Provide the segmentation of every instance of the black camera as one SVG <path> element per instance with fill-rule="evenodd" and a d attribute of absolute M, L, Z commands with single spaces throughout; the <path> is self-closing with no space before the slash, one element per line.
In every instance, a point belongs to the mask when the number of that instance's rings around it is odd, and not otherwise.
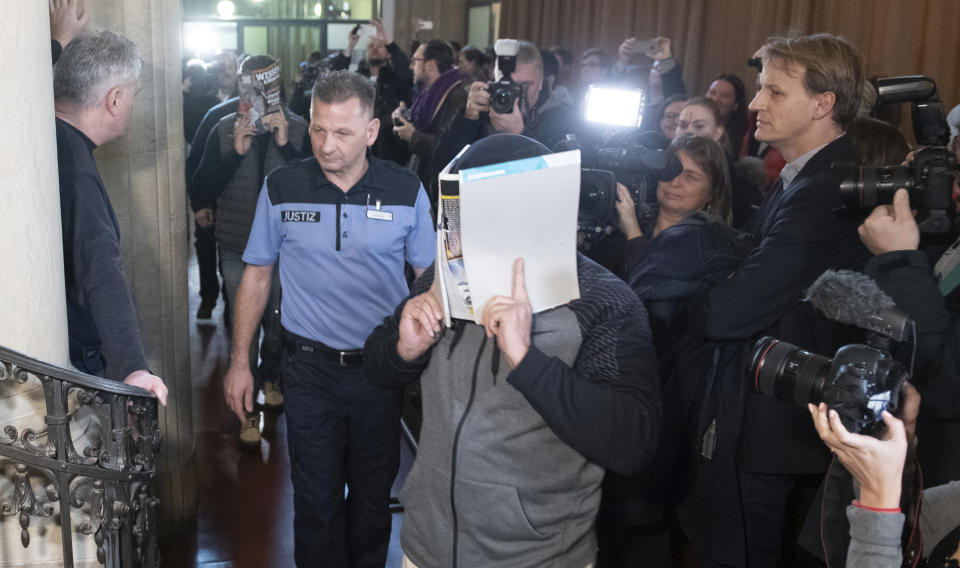
<path fill-rule="evenodd" d="M 848 206 L 871 209 L 877 205 L 891 202 L 894 192 L 901 187 L 909 190 L 911 206 L 917 210 L 917 221 L 921 232 L 930 234 L 951 232 L 954 213 L 952 188 L 958 167 L 955 157 L 945 147 L 950 137 L 942 104 L 937 95 L 936 86 L 933 80 L 922 76 L 876 78 L 872 82 L 878 94 L 878 103 L 890 103 L 911 102 L 912 117 L 917 144 L 926 147 L 916 152 L 910 166 L 836 166 L 842 176 L 840 187 L 841 197 Z"/>
<path fill-rule="evenodd" d="M 499 114 L 508 114 L 512 112 L 516 101 L 524 99 L 524 92 L 521 85 L 508 79 L 502 79 L 499 81 L 492 81 L 488 83 L 487 89 L 490 94 L 490 100 L 489 102 L 491 110 Z"/>
<path fill-rule="evenodd" d="M 768 396 L 804 407 L 809 403 L 816 404 L 824 402 L 838 413 L 843 424 L 849 431 L 878 436 L 883 431 L 882 410 L 895 413 L 898 407 L 900 389 L 909 376 L 908 370 L 885 351 L 864 344 L 852 344 L 841 347 L 832 359 L 806 351 L 794 345 L 767 336 L 758 340 L 753 349 L 748 372 L 748 379 L 756 391 Z"/>
<path fill-rule="evenodd" d="M 804 350 L 794 345 L 769 337 L 763 337 L 753 346 L 746 378 L 756 391 L 768 396 L 804 407 L 809 403 L 816 404 L 823 402 L 836 411 L 847 430 L 877 436 L 883 431 L 882 410 L 894 413 L 898 409 L 900 388 L 911 373 L 889 353 L 891 341 L 905 341 L 916 331 L 912 320 L 896 308 L 893 302 L 870 277 L 856 272 L 830 270 L 820 276 L 806 292 L 806 299 L 819 311 L 834 321 L 854 325 L 868 331 L 866 344 L 849 344 L 838 349 L 833 359 Z"/>
<path fill-rule="evenodd" d="M 498 39 L 495 44 L 494 49 L 497 56 L 496 67 L 502 76 L 499 80 L 487 82 L 487 90 L 490 94 L 490 109 L 499 114 L 508 114 L 512 112 L 516 102 L 520 101 L 522 107 L 525 100 L 525 92 L 522 85 L 512 81 L 512 74 L 516 68 L 516 57 L 519 50 L 519 41 L 510 39 Z"/>
<path fill-rule="evenodd" d="M 581 189 L 578 217 L 578 230 L 584 238 L 581 247 L 585 251 L 589 251 L 599 240 L 613 232 L 618 223 L 616 208 L 618 181 L 627 187 L 638 210 L 642 215 L 656 199 L 656 184 L 660 181 L 672 179 L 682 171 L 682 167 L 676 157 L 670 156 L 667 150 L 671 141 L 656 131 L 641 132 L 637 128 L 609 133 L 597 144 L 584 144 L 571 134 L 560 144 L 557 151 L 577 149 L 582 152 Z"/>

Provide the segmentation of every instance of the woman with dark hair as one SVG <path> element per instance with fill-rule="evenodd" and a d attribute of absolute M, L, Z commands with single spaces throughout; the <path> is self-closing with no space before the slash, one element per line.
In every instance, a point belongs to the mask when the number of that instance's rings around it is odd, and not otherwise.
<path fill-rule="evenodd" d="M 672 180 L 658 183 L 657 194 L 659 206 L 638 219 L 629 191 L 618 185 L 620 227 L 628 239 L 625 248 L 628 284 L 646 305 L 658 360 L 659 373 L 664 392 L 682 402 L 691 396 L 671 379 L 674 366 L 684 362 L 677 354 L 688 341 L 684 306 L 688 298 L 695 297 L 734 270 L 749 251 L 752 244 L 728 225 L 731 213 L 731 188 L 725 151 L 714 141 L 705 136 L 685 135 L 675 138 L 668 151 L 679 159 L 684 170 Z M 658 453 L 650 470 L 636 477 L 624 477 L 608 471 L 604 481 L 601 509 L 597 522 L 600 551 L 598 566 L 635 566 L 648 564 L 647 552 L 636 543 L 649 539 L 650 522 L 658 517 L 655 513 L 671 506 L 682 483 L 670 478 L 680 441 L 685 441 L 684 430 L 676 417 L 665 412 Z M 669 410 L 684 409 L 676 402 Z"/>
<path fill-rule="evenodd" d="M 676 132 L 676 136 L 688 134 L 710 138 L 720 144 L 726 153 L 727 163 L 732 189 L 732 205 L 733 215 L 731 223 L 736 228 L 741 228 L 757 209 L 762 201 L 762 189 L 765 183 L 764 171 L 762 162 L 753 158 L 744 158 L 738 161 L 722 119 L 721 107 L 713 100 L 706 97 L 694 97 L 686 102 L 679 116 Z"/>
<path fill-rule="evenodd" d="M 846 132 L 857 151 L 862 165 L 879 166 L 899 165 L 905 160 L 910 150 L 907 140 L 899 130 L 889 123 L 875 118 L 865 117 L 859 117 L 847 128 Z"/>
<path fill-rule="evenodd" d="M 737 75 L 725 73 L 716 77 L 711 83 L 705 96 L 717 103 L 720 110 L 721 117 L 731 145 L 733 156 L 738 156 L 748 127 L 747 105 L 744 82 Z"/>
<path fill-rule="evenodd" d="M 627 269 L 631 269 L 642 252 L 661 233 L 696 211 L 706 211 L 725 223 L 729 223 L 731 212 L 731 188 L 726 157 L 720 146 L 708 138 L 691 135 L 686 135 L 675 138 L 668 151 L 678 158 L 683 168 L 682 172 L 672 180 L 659 182 L 657 189 L 657 206 L 640 220 L 635 213 L 636 208 L 629 191 L 622 184 L 618 184 L 618 198 L 617 209 L 621 231 L 627 236 Z"/>

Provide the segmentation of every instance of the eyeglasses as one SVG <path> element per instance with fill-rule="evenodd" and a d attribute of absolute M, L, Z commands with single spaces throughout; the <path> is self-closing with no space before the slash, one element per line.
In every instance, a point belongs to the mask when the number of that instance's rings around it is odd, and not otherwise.
<path fill-rule="evenodd" d="M 425 58 L 411 57 L 410 60 L 411 62 L 415 62 L 419 61 L 421 62 L 425 61 Z"/>
<path fill-rule="evenodd" d="M 679 113 L 665 113 L 662 118 L 666 120 L 674 120 L 678 119 L 679 115 Z"/>

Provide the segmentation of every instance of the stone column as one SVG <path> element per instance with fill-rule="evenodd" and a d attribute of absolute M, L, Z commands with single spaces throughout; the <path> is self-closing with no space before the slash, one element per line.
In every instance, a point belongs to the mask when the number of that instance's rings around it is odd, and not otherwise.
<path fill-rule="evenodd" d="M 3 188 L 0 203 L 0 241 L 3 277 L 0 282 L 0 344 L 48 362 L 62 366 L 69 364 L 55 134 L 48 10 L 43 2 L 17 2 L 5 7 L 5 16 L 0 23 L 0 52 L 7 53 L 0 90 L 5 109 L 4 130 L 9 134 L 0 138 L 0 182 Z"/>
<path fill-rule="evenodd" d="M 184 179 L 185 143 L 182 128 L 181 59 L 181 5 L 177 0 L 100 0 L 85 3 L 92 12 L 92 26 L 122 32 L 138 46 L 143 60 L 141 89 L 135 100 L 131 121 L 126 135 L 97 149 L 95 155 L 119 222 L 124 266 L 135 304 L 151 371 L 164 378 L 169 390 L 168 406 L 160 414 L 163 443 L 158 486 L 161 536 L 167 538 L 185 528 L 196 512 L 196 452 L 192 421 L 187 270 L 189 237 Z"/>
<path fill-rule="evenodd" d="M 0 22 L 0 51 L 6 55 L 0 92 L 5 107 L 4 128 L 8 135 L 0 138 L 0 264 L 3 276 L 0 280 L 0 345 L 60 366 L 69 366 L 69 360 L 54 118 L 48 8 L 45 2 L 14 2 L 4 7 L 4 17 Z M 26 549 L 20 543 L 20 527 L 15 516 L 0 516 L 0 566 L 61 566 L 60 529 L 50 520 L 34 523 L 32 545 Z M 43 431 L 45 410 L 43 391 L 40 382 L 32 379 L 21 386 L 9 381 L 0 382 L 0 428 L 9 425 Z M 10 469 L 0 470 L 0 501 L 10 500 L 14 492 Z M 76 559 L 95 558 L 95 551 L 89 547 L 76 551 Z"/>

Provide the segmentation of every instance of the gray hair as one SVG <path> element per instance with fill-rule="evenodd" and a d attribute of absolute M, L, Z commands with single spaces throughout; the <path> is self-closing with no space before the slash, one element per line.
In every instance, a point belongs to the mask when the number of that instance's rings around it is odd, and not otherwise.
<path fill-rule="evenodd" d="M 539 50 L 534 43 L 524 40 L 518 40 L 519 48 L 516 57 L 516 64 L 534 64 L 542 77 L 544 68 L 542 57 Z"/>
<path fill-rule="evenodd" d="M 123 35 L 109 31 L 100 31 L 78 36 L 65 47 L 54 69 L 54 100 L 66 102 L 88 108 L 97 105 L 106 95 L 109 90 L 120 85 L 138 81 L 142 63 L 139 53 L 135 44 Z"/>
<path fill-rule="evenodd" d="M 368 116 L 373 117 L 376 89 L 373 82 L 364 76 L 345 70 L 322 73 L 315 81 L 312 92 L 312 99 L 325 104 L 343 103 L 354 97 L 358 99 L 364 111 Z"/>

